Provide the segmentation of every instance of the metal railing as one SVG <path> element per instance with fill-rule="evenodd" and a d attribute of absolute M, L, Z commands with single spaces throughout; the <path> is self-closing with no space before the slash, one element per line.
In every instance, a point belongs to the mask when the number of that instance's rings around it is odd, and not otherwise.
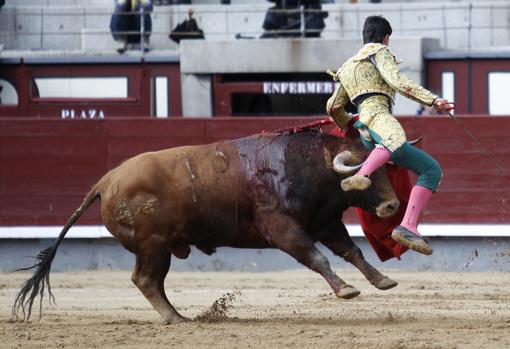
<path fill-rule="evenodd" d="M 211 8 L 207 5 L 194 5 L 193 9 L 199 26 L 204 30 L 206 39 L 212 40 L 219 38 L 228 40 L 254 38 L 264 34 L 268 37 L 304 37 L 308 34 L 322 35 L 331 38 L 360 38 L 362 24 L 365 16 L 375 13 L 375 10 L 353 6 L 347 8 L 329 5 L 325 6 L 321 9 L 313 9 L 295 8 L 291 9 L 251 8 L 240 6 L 229 6 L 225 9 Z M 166 8 L 159 8 L 155 11 L 146 12 L 142 6 L 137 13 L 140 18 L 140 28 L 136 30 L 111 32 L 108 28 L 110 17 L 113 11 L 87 11 L 79 6 L 76 13 L 59 13 L 53 9 L 51 13 L 45 8 L 35 10 L 27 8 L 19 12 L 14 8 L 3 8 L 0 14 L 0 43 L 4 42 L 7 50 L 27 45 L 18 45 L 28 36 L 39 37 L 39 47 L 29 47 L 33 49 L 44 49 L 44 42 L 60 36 L 109 35 L 140 35 L 140 51 L 145 49 L 143 36 L 149 34 L 155 36 L 168 36 L 176 24 L 187 18 L 187 9 L 183 5 Z M 483 32 L 487 34 L 482 38 L 487 46 L 495 45 L 498 38 L 501 45 L 510 45 L 510 4 L 474 5 L 470 3 L 466 6 L 452 8 L 446 5 L 431 5 L 424 9 L 429 13 L 433 13 L 441 20 L 427 20 L 434 25 L 410 26 L 405 24 L 404 18 L 408 16 L 416 16 L 425 10 L 401 5 L 398 9 L 393 9 L 391 15 L 395 35 L 417 35 L 438 37 L 446 48 L 451 46 L 449 33 L 462 31 L 466 37 L 464 45 L 457 45 L 469 49 L 477 45 L 474 33 Z M 295 22 L 290 21 L 290 27 L 277 29 L 263 30 L 262 24 L 267 13 L 295 17 Z M 330 20 L 325 20 L 326 26 L 322 29 L 306 28 L 306 16 L 315 14 L 319 15 L 325 12 L 329 14 Z M 170 25 L 168 32 L 158 29 L 146 32 L 145 15 L 157 16 L 156 21 L 167 21 Z M 54 17 L 67 18 L 72 17 L 83 18 L 82 27 L 76 30 L 76 23 L 68 30 L 62 26 L 58 27 L 49 25 L 50 22 L 59 22 Z M 246 22 L 252 21 L 248 27 L 233 27 L 236 19 L 244 16 Z M 91 18 L 97 19 L 104 18 L 104 25 L 97 27 L 87 25 Z M 41 17 L 32 21 L 20 20 L 20 16 Z M 458 11 L 456 23 L 450 21 L 453 11 Z M 506 20 L 495 21 L 495 16 L 506 15 Z M 133 12 L 123 12 L 116 14 L 133 16 Z M 198 32 L 188 32 L 181 35 L 196 35 Z M 31 21 L 28 31 L 22 27 Z M 223 15 L 223 20 L 217 21 L 218 15 Z M 86 29 L 93 30 L 93 33 L 85 33 Z M 211 24 L 213 16 L 217 26 Z M 483 13 L 484 19 L 476 17 Z M 348 26 L 347 19 L 352 23 Z M 160 28 L 165 26 L 156 25 Z"/>

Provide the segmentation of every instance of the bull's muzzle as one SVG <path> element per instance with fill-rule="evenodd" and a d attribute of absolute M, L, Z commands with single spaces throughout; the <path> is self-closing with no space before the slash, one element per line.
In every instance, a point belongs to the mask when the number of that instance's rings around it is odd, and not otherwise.
<path fill-rule="evenodd" d="M 388 200 L 383 202 L 378 206 L 376 208 L 376 213 L 378 217 L 383 218 L 389 217 L 395 214 L 397 211 L 399 207 L 399 201 L 396 199 L 391 199 L 393 200 Z"/>
<path fill-rule="evenodd" d="M 346 165 L 346 162 L 352 159 L 352 154 L 349 150 L 345 150 L 336 155 L 333 161 L 333 168 L 337 173 L 342 174 L 350 174 L 354 172 L 359 170 L 363 165 L 363 163 L 356 165 Z"/>

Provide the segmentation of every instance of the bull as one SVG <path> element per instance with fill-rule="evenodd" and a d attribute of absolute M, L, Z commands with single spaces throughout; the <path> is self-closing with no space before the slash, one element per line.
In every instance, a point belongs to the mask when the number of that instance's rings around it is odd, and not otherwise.
<path fill-rule="evenodd" d="M 358 296 L 360 291 L 348 284 L 333 272 L 327 259 L 314 244 L 319 241 L 336 254 L 359 269 L 376 288 L 385 290 L 398 285 L 395 281 L 383 275 L 365 260 L 360 249 L 354 244 L 341 220 L 342 212 L 353 206 L 375 213 L 380 217 L 387 217 L 395 213 L 399 203 L 383 168 L 372 175 L 372 186 L 366 191 L 343 192 L 339 184 L 341 180 L 356 171 L 367 154 L 358 138 L 341 138 L 313 130 L 298 133 L 262 134 L 205 145 L 179 147 L 155 152 L 147 152 L 129 159 L 107 173 L 92 188 L 81 205 L 68 220 L 54 244 L 40 253 L 34 266 L 35 272 L 22 286 L 13 306 L 13 316 L 17 319 L 29 320 L 33 303 L 38 294 L 43 298 L 46 286 L 51 300 L 52 294 L 49 280 L 50 268 L 58 247 L 71 227 L 93 202 L 100 197 L 102 221 L 110 233 L 128 250 L 137 256 L 131 279 L 166 323 L 176 323 L 188 320 L 177 312 L 167 298 L 164 289 L 164 280 L 169 270 L 172 255 L 183 260 L 190 254 L 190 246 L 194 246 L 210 256 L 217 247 L 227 246 L 239 248 L 276 248 L 285 252 L 307 267 L 323 276 L 337 297 L 347 299 Z"/>

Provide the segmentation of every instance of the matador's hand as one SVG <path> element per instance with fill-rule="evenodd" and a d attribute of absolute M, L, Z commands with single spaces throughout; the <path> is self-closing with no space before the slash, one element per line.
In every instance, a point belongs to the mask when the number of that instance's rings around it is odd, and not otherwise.
<path fill-rule="evenodd" d="M 437 111 L 438 110 L 440 112 L 444 112 L 448 113 L 449 112 L 456 107 L 454 103 L 442 98 L 438 98 L 434 100 L 433 104 Z"/>

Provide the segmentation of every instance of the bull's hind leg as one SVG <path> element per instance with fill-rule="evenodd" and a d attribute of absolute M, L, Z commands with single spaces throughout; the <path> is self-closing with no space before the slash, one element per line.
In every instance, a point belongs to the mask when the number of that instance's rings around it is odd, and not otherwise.
<path fill-rule="evenodd" d="M 332 229 L 330 229 L 327 235 L 320 241 L 334 253 L 353 265 L 363 273 L 369 282 L 379 289 L 386 290 L 397 286 L 397 282 L 385 276 L 367 262 L 358 246 L 356 246 L 350 237 L 347 230 L 343 224 L 341 224 Z"/>
<path fill-rule="evenodd" d="M 259 216 L 264 224 L 261 228 L 266 237 L 274 247 L 278 248 L 283 251 L 294 257 L 297 261 L 323 276 L 338 297 L 347 299 L 357 297 L 361 292 L 352 286 L 347 284 L 332 271 L 328 260 L 315 246 L 313 241 L 309 237 L 292 218 L 278 213 L 264 214 Z"/>
<path fill-rule="evenodd" d="M 164 280 L 170 268 L 171 255 L 169 251 L 154 244 L 150 246 L 144 246 L 137 251 L 136 256 L 136 264 L 132 276 L 132 280 L 155 309 L 161 316 L 165 324 L 172 324 L 190 320 L 178 313 L 168 300 L 164 288 Z"/>

